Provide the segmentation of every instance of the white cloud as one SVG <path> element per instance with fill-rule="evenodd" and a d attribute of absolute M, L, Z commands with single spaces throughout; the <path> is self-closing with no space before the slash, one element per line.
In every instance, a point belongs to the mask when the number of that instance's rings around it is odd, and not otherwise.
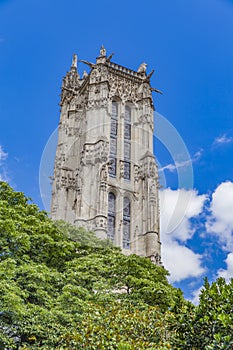
<path fill-rule="evenodd" d="M 186 190 L 184 189 L 172 190 L 169 188 L 160 191 L 160 200 L 161 222 L 161 229 L 164 235 L 170 240 L 169 236 L 184 241 L 192 237 L 193 233 L 193 229 L 191 226 L 190 219 L 200 214 L 202 210 L 205 201 L 207 197 L 204 195 L 198 195 L 197 191 L 193 190 Z"/>
<path fill-rule="evenodd" d="M 169 282 L 178 282 L 187 278 L 192 277 L 197 277 L 203 274 L 206 270 L 201 266 L 202 260 L 202 256 L 193 252 L 193 251 L 185 246 L 178 243 L 177 241 L 173 240 L 174 241 L 164 243 L 162 251 L 162 260 L 165 267 L 170 273 Z"/>
<path fill-rule="evenodd" d="M 0 167 L 0 181 L 9 182 L 10 180 L 7 173 L 6 169 L 3 168 L 2 170 Z"/>
<path fill-rule="evenodd" d="M 233 183 L 229 181 L 222 183 L 217 187 L 212 196 L 212 199 L 210 207 L 210 214 L 208 218 L 207 217 L 206 228 L 207 232 L 213 234 L 217 235 L 217 236 L 224 246 L 225 250 L 232 251 L 233 249 Z"/>
<path fill-rule="evenodd" d="M 5 152 L 4 151 L 1 145 L 0 146 L 0 164 L 2 160 L 3 161 L 7 158 L 8 154 Z"/>
<path fill-rule="evenodd" d="M 182 161 L 176 161 L 175 163 L 171 163 L 166 165 L 158 170 L 161 172 L 165 170 L 170 170 L 168 171 L 173 172 L 180 168 L 184 168 L 191 165 L 193 163 L 199 160 L 202 155 L 203 151 L 202 149 L 201 149 L 194 154 L 192 158 Z"/>
<path fill-rule="evenodd" d="M 224 134 L 222 135 L 221 135 L 215 138 L 213 145 L 221 145 L 233 142 L 233 137 L 229 137 L 225 134 Z"/>
<path fill-rule="evenodd" d="M 217 273 L 217 277 L 222 277 L 226 279 L 228 281 L 231 279 L 229 278 L 233 278 L 233 252 L 229 253 L 225 261 L 227 266 L 227 268 L 225 269 L 219 269 Z"/>
<path fill-rule="evenodd" d="M 2 165 L 3 162 L 7 159 L 8 155 L 3 149 L 1 145 L 0 146 L 0 181 L 8 181 L 8 177 L 6 171 L 6 170 Z"/>
<path fill-rule="evenodd" d="M 199 304 L 199 300 L 200 294 L 203 288 L 203 286 L 200 287 L 192 292 L 192 298 L 188 299 L 194 304 L 197 305 Z"/>
<path fill-rule="evenodd" d="M 161 214 L 161 229 L 162 251 L 162 258 L 165 268 L 167 268 L 171 275 L 169 279 L 172 282 L 179 281 L 191 277 L 197 277 L 204 273 L 205 269 L 201 266 L 202 260 L 202 256 L 193 252 L 192 250 L 185 245 L 188 240 L 192 238 L 195 229 L 189 220 L 198 215 L 202 212 L 206 197 L 205 195 L 200 195 L 194 190 L 186 190 L 184 189 L 172 190 L 168 188 L 160 192 Z"/>

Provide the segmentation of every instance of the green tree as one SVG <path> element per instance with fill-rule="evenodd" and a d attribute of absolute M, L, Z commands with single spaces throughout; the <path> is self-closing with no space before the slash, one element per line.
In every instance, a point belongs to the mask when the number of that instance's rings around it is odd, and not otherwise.
<path fill-rule="evenodd" d="M 20 192 L 16 192 L 5 183 L 0 181 L 0 349 L 9 349 L 118 349 L 122 348 L 135 349 L 169 348 L 170 331 L 167 326 L 170 318 L 174 319 L 175 305 L 184 302 L 179 291 L 172 287 L 167 280 L 167 271 L 151 263 L 149 259 L 143 258 L 133 255 L 127 257 L 121 253 L 119 249 L 111 246 L 110 242 L 98 240 L 93 233 L 72 226 L 63 222 L 54 222 L 42 211 Z"/>
<path fill-rule="evenodd" d="M 206 278 L 200 295 L 200 301 L 198 307 L 193 307 L 190 303 L 189 307 L 180 312 L 178 316 L 178 321 L 174 326 L 176 329 L 176 336 L 173 343 L 177 349 L 214 350 L 221 349 L 233 349 L 233 315 L 232 311 L 233 303 L 233 279 L 228 284 L 223 278 L 219 278 L 215 281 L 211 285 Z"/>

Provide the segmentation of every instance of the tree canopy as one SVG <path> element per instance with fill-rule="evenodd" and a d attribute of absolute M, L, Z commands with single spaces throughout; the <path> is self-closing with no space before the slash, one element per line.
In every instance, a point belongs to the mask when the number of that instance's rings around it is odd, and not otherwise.
<path fill-rule="evenodd" d="M 63 222 L 54 222 L 22 193 L 16 192 L 5 183 L 0 182 L 0 274 L 1 278 L 0 293 L 0 349 L 69 349 L 73 348 L 98 349 L 116 349 L 120 346 L 130 346 L 130 349 L 149 348 L 155 344 L 162 344 L 164 335 L 160 328 L 164 313 L 175 306 L 177 300 L 181 297 L 181 293 L 168 283 L 166 270 L 153 264 L 150 260 L 134 255 L 126 256 L 108 242 L 97 239 L 94 234 Z"/>
<path fill-rule="evenodd" d="M 184 299 L 180 290 L 171 286 L 167 279 L 168 273 L 163 267 L 157 266 L 148 259 L 134 255 L 126 256 L 108 241 L 99 240 L 94 234 L 61 221 L 54 222 L 22 193 L 16 192 L 6 183 L 0 181 L 0 349 L 12 350 L 41 349 L 114 349 L 119 350 L 148 349 L 194 349 L 198 350 L 233 349 L 233 318 L 232 314 L 233 300 L 233 281 L 227 284 L 225 280 L 219 279 L 211 285 L 206 279 L 200 298 L 200 303 L 196 307 Z"/>

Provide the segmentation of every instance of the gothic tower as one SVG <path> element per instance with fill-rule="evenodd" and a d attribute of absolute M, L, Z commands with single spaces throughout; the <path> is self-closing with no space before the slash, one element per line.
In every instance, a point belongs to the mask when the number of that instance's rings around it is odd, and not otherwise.
<path fill-rule="evenodd" d="M 56 156 L 55 160 L 51 210 L 52 219 L 62 219 L 73 224 L 93 230 L 99 238 L 109 238 L 127 254 L 132 253 L 149 257 L 158 264 L 160 263 L 159 208 L 158 197 L 158 172 L 153 150 L 154 107 L 152 97 L 152 88 L 150 84 L 150 78 L 153 73 L 146 74 L 146 63 L 141 64 L 137 72 L 110 61 L 113 55 L 107 57 L 105 48 L 102 46 L 95 63 L 81 61 L 89 66 L 89 74 L 85 70 L 81 78 L 77 70 L 77 56 L 74 55 L 72 65 L 63 80 L 61 98 L 61 109 Z"/>

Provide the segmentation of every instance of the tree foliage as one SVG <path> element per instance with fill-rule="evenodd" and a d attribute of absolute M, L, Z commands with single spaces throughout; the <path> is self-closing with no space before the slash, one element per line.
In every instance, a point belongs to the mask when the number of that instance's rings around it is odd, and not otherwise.
<path fill-rule="evenodd" d="M 187 309 L 179 314 L 177 322 L 175 326 L 176 330 L 176 337 L 174 337 L 174 344 L 177 349 L 213 350 L 222 349 L 233 349 L 233 279 L 228 284 L 223 278 L 219 278 L 215 281 L 211 285 L 206 278 L 201 292 L 199 305 Z"/>
<path fill-rule="evenodd" d="M 160 322 L 164 322 L 164 314 L 176 304 L 179 292 L 168 283 L 166 270 L 153 264 L 149 260 L 135 255 L 126 256 L 108 242 L 97 239 L 94 234 L 62 222 L 54 222 L 42 211 L 20 192 L 16 192 L 5 183 L 0 182 L 0 275 L 1 279 L 0 292 L 0 348 L 5 349 L 109 349 L 128 348 L 132 349 L 149 348 L 155 344 L 164 344 L 164 331 L 160 326 Z"/>
<path fill-rule="evenodd" d="M 92 233 L 63 222 L 54 222 L 42 211 L 20 192 L 16 192 L 4 182 L 0 182 L 0 349 L 12 350 L 43 349 L 110 349 L 122 350 L 145 349 L 189 349 L 198 350 L 233 349 L 233 281 L 227 284 L 222 277 L 210 285 L 206 279 L 200 297 L 200 303 L 196 307 L 183 299 L 182 292 L 172 287 L 167 280 L 167 271 L 163 268 L 155 265 L 148 259 L 134 255 L 124 256 L 118 248 L 113 247 L 110 242 L 100 240 Z"/>

